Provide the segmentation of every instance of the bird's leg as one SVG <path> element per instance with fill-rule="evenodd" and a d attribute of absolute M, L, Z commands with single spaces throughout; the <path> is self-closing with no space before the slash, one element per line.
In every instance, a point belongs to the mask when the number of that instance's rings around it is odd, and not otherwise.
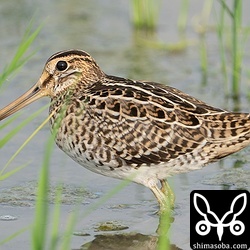
<path fill-rule="evenodd" d="M 166 196 L 164 197 L 167 197 L 169 204 L 170 202 L 170 207 L 173 208 L 175 203 L 175 196 L 172 190 L 167 181 L 163 179 L 164 180 L 160 180 L 161 185 L 161 189 L 162 193 Z"/>
<path fill-rule="evenodd" d="M 169 205 L 166 198 L 164 194 L 159 188 L 156 184 L 155 186 L 153 186 L 152 185 L 151 190 L 155 196 L 158 202 L 160 207 L 160 212 L 161 210 L 165 210 L 170 207 L 169 206 Z"/>
<path fill-rule="evenodd" d="M 151 190 L 155 196 L 159 204 L 160 208 L 160 213 L 165 213 L 170 211 L 174 204 L 174 197 L 173 193 L 170 188 L 167 182 L 163 180 L 160 180 L 162 186 L 161 189 L 155 184 L 150 187 Z"/>

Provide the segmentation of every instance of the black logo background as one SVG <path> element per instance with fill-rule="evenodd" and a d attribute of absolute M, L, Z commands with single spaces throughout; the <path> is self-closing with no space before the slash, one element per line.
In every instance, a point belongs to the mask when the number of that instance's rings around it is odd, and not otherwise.
<path fill-rule="evenodd" d="M 190 195 L 190 245 L 193 250 L 193 244 L 218 244 L 222 243 L 225 244 L 229 244 L 232 248 L 233 244 L 247 244 L 248 248 L 250 247 L 250 195 L 248 191 L 242 190 L 193 190 Z M 231 206 L 232 202 L 236 196 L 243 193 L 247 193 L 247 202 L 246 207 L 240 215 L 236 217 L 236 220 L 240 220 L 245 226 L 245 231 L 240 235 L 236 236 L 231 233 L 229 227 L 223 227 L 224 231 L 220 242 L 217 233 L 217 227 L 212 227 L 208 234 L 203 236 L 198 234 L 195 229 L 196 224 L 205 218 L 197 212 L 194 206 L 193 199 L 195 193 L 203 195 L 207 200 L 210 206 L 210 210 L 216 214 L 219 219 L 221 219 L 225 213 L 229 211 Z M 239 199 L 235 204 L 234 213 L 237 213 L 243 205 L 243 199 Z M 202 212 L 206 212 L 206 208 L 205 204 L 201 199 L 197 199 L 197 203 Z M 228 215 L 223 223 L 229 223 L 233 218 L 233 214 Z M 208 220 L 213 223 L 217 223 L 212 215 L 208 215 Z"/>

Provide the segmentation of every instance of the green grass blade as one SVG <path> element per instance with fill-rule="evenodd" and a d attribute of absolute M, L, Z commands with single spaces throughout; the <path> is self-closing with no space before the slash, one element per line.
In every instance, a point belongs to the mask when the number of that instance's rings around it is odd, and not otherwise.
<path fill-rule="evenodd" d="M 181 2 L 181 6 L 178 19 L 177 24 L 177 25 L 179 32 L 184 32 L 186 29 L 187 24 L 188 10 L 189 4 L 189 0 L 182 0 Z"/>
<path fill-rule="evenodd" d="M 142 29 L 154 31 L 156 29 L 157 23 L 159 17 L 159 13 L 161 4 L 161 0 L 131 0 L 131 4 L 132 20 L 134 27 L 138 29 Z"/>
<path fill-rule="evenodd" d="M 45 105 L 45 106 L 41 108 L 37 111 L 31 115 L 23 121 L 17 126 L 14 128 L 0 140 L 0 148 L 1 148 L 13 137 L 24 127 L 28 124 L 35 118 L 44 110 L 49 106 L 47 105 Z M 2 128 L 3 127 L 5 127 L 5 126 L 10 124 L 15 118 L 16 120 L 16 115 L 15 117 L 10 119 L 10 121 L 5 122 L 8 124 L 3 124 Z"/>
<path fill-rule="evenodd" d="M 75 209 L 75 212 L 74 210 L 72 214 L 71 212 L 70 218 L 69 216 L 68 222 L 65 233 L 64 232 L 62 244 L 60 249 L 65 250 L 71 249 L 70 246 L 71 241 L 74 227 L 75 226 L 77 221 L 78 215 L 77 211 Z"/>
<path fill-rule="evenodd" d="M 9 126 L 20 114 L 17 114 L 10 117 L 10 118 L 0 124 L 0 130 L 4 129 L 4 128 Z M 1 142 L 0 140 L 0 149 L 2 147 Z"/>
<path fill-rule="evenodd" d="M 48 220 L 48 210 L 49 206 L 48 202 L 49 180 L 49 174 L 48 172 L 50 160 L 54 145 L 54 139 L 57 133 L 61 120 L 63 116 L 59 116 L 60 121 L 56 125 L 53 129 L 52 133 L 47 142 L 45 148 L 44 156 L 40 175 L 38 187 L 36 207 L 36 211 L 35 215 L 34 226 L 32 232 L 32 244 L 34 250 L 41 250 L 45 249 L 46 241 L 46 236 L 48 225 L 47 226 Z M 53 116 L 54 112 L 52 112 L 49 116 L 40 126 L 41 127 Z"/>
<path fill-rule="evenodd" d="M 170 246 L 169 235 L 169 231 L 171 224 L 171 211 L 169 208 L 169 210 L 160 215 L 159 220 L 159 225 L 157 231 L 158 235 L 159 233 L 157 245 L 157 250 L 167 250 L 171 249 Z"/>
<path fill-rule="evenodd" d="M 53 135 L 51 135 L 45 147 L 44 157 L 41 170 L 38 187 L 36 207 L 36 211 L 35 216 L 34 225 L 32 233 L 32 237 L 33 249 L 40 250 L 44 249 L 44 248 L 46 241 L 47 224 L 48 206 L 48 199 L 49 181 L 49 177 L 48 170 L 51 156 L 53 149 L 54 143 L 54 139 Z M 33 134 L 40 130 L 48 121 L 52 115 L 52 113 L 38 128 Z"/>
<path fill-rule="evenodd" d="M 216 15 L 217 22 L 217 26 L 216 29 L 219 42 L 219 49 L 221 65 L 221 68 L 224 79 L 224 86 L 225 94 L 227 97 L 229 93 L 228 86 L 228 81 L 227 66 L 226 55 L 226 51 L 224 43 L 225 25 L 225 9 L 222 4 L 220 10 L 219 19 Z M 216 9 L 215 11 L 215 16 L 216 14 Z"/>
<path fill-rule="evenodd" d="M 6 243 L 7 243 L 16 237 L 27 231 L 29 228 L 30 230 L 30 226 L 24 228 L 20 230 L 19 230 L 16 232 L 12 234 L 6 238 L 4 240 L 0 241 L 0 246 L 5 244 Z"/>
<path fill-rule="evenodd" d="M 61 204 L 62 188 L 62 184 L 58 186 L 56 192 L 55 202 L 53 214 L 53 221 L 52 230 L 51 234 L 50 245 L 49 249 L 52 250 L 56 249 L 56 247 L 59 241 L 59 232 L 60 218 Z"/>
<path fill-rule="evenodd" d="M 1 171 L 0 172 L 0 177 L 7 168 L 9 165 L 22 150 L 28 143 L 37 133 L 48 121 L 49 120 L 49 116 L 37 129 L 33 132 L 19 148 L 12 156 Z M 34 117 L 40 113 L 43 109 L 45 109 L 46 106 L 42 108 L 38 111 L 33 114 L 34 116 Z M 27 119 L 29 119 L 28 117 Z"/>
<path fill-rule="evenodd" d="M 45 249 L 46 237 L 46 233 L 48 209 L 48 167 L 47 163 L 49 155 L 47 150 L 45 154 L 43 165 L 41 169 L 39 182 L 38 187 L 36 206 L 35 215 L 34 227 L 32 231 L 32 241 L 33 249 L 40 250 L 41 250 Z"/>
<path fill-rule="evenodd" d="M 26 30 L 25 34 L 22 39 L 13 58 L 9 64 L 4 69 L 1 75 L 0 76 L 0 88 L 2 85 L 10 75 L 14 73 L 27 62 L 34 53 L 34 52 L 25 57 L 24 56 L 28 49 L 34 41 L 40 32 L 43 25 L 41 25 L 33 32 L 31 32 L 32 25 L 32 21 Z"/>
<path fill-rule="evenodd" d="M 95 210 L 101 205 L 107 201 L 112 197 L 119 192 L 124 188 L 130 183 L 131 183 L 132 178 L 132 176 L 130 180 L 128 179 L 121 180 L 119 184 L 114 188 L 112 189 L 107 193 L 101 197 L 98 201 L 94 203 L 87 209 L 84 212 L 81 216 L 81 218 L 87 217 L 90 214 Z"/>
<path fill-rule="evenodd" d="M 20 166 L 12 170 L 7 172 L 8 173 L 2 174 L 1 172 L 0 177 L 0 181 L 4 181 L 3 180 L 8 178 L 12 175 L 24 168 L 29 164 L 27 163 L 25 164 Z"/>
<path fill-rule="evenodd" d="M 49 165 L 54 143 L 53 142 L 53 136 L 50 136 L 50 137 L 47 144 L 46 143 L 44 157 L 39 179 L 38 190 L 37 195 L 36 210 L 34 225 L 32 237 L 33 243 L 33 249 L 40 250 L 41 250 L 45 249 L 47 228 L 48 218 L 48 201 L 49 179 L 49 172 L 48 174 Z"/>
<path fill-rule="evenodd" d="M 219 1 L 223 7 L 232 18 L 233 18 L 233 13 L 227 5 L 224 0 L 221 0 Z"/>
<path fill-rule="evenodd" d="M 233 51 L 233 68 L 232 83 L 232 87 L 233 97 L 237 99 L 239 98 L 240 86 L 239 87 L 241 75 L 242 57 L 242 50 L 240 47 L 239 35 L 239 31 L 241 27 L 242 19 L 242 1 L 240 0 L 234 0 L 234 10 L 232 30 Z"/>

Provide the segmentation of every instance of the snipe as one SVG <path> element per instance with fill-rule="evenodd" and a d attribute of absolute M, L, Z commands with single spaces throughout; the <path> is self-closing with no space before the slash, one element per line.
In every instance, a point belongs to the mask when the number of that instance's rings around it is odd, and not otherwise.
<path fill-rule="evenodd" d="M 0 111 L 0 120 L 1 120 L 41 97 L 47 96 L 51 97 L 50 118 L 51 127 L 57 129 L 56 143 L 64 152 L 81 165 L 94 172 L 104 175 L 121 179 L 128 178 L 135 182 L 150 188 L 158 200 L 161 210 L 167 209 L 174 198 L 165 179 L 171 175 L 198 169 L 210 162 L 220 159 L 241 149 L 250 143 L 250 118 L 248 113 L 234 113 L 210 106 L 174 88 L 153 82 L 131 80 L 105 74 L 90 55 L 80 50 L 67 50 L 52 55 L 48 60 L 41 76 L 37 83 L 23 95 Z M 162 188 L 157 187 L 159 181 Z"/>

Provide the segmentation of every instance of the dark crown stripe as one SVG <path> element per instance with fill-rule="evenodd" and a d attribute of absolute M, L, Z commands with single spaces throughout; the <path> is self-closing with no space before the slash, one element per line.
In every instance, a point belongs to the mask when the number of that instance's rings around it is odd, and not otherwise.
<path fill-rule="evenodd" d="M 87 56 L 89 57 L 90 55 L 84 51 L 80 50 L 70 49 L 72 50 L 69 50 L 61 51 L 52 55 L 47 61 L 47 62 L 57 58 L 63 57 L 71 55 Z"/>

